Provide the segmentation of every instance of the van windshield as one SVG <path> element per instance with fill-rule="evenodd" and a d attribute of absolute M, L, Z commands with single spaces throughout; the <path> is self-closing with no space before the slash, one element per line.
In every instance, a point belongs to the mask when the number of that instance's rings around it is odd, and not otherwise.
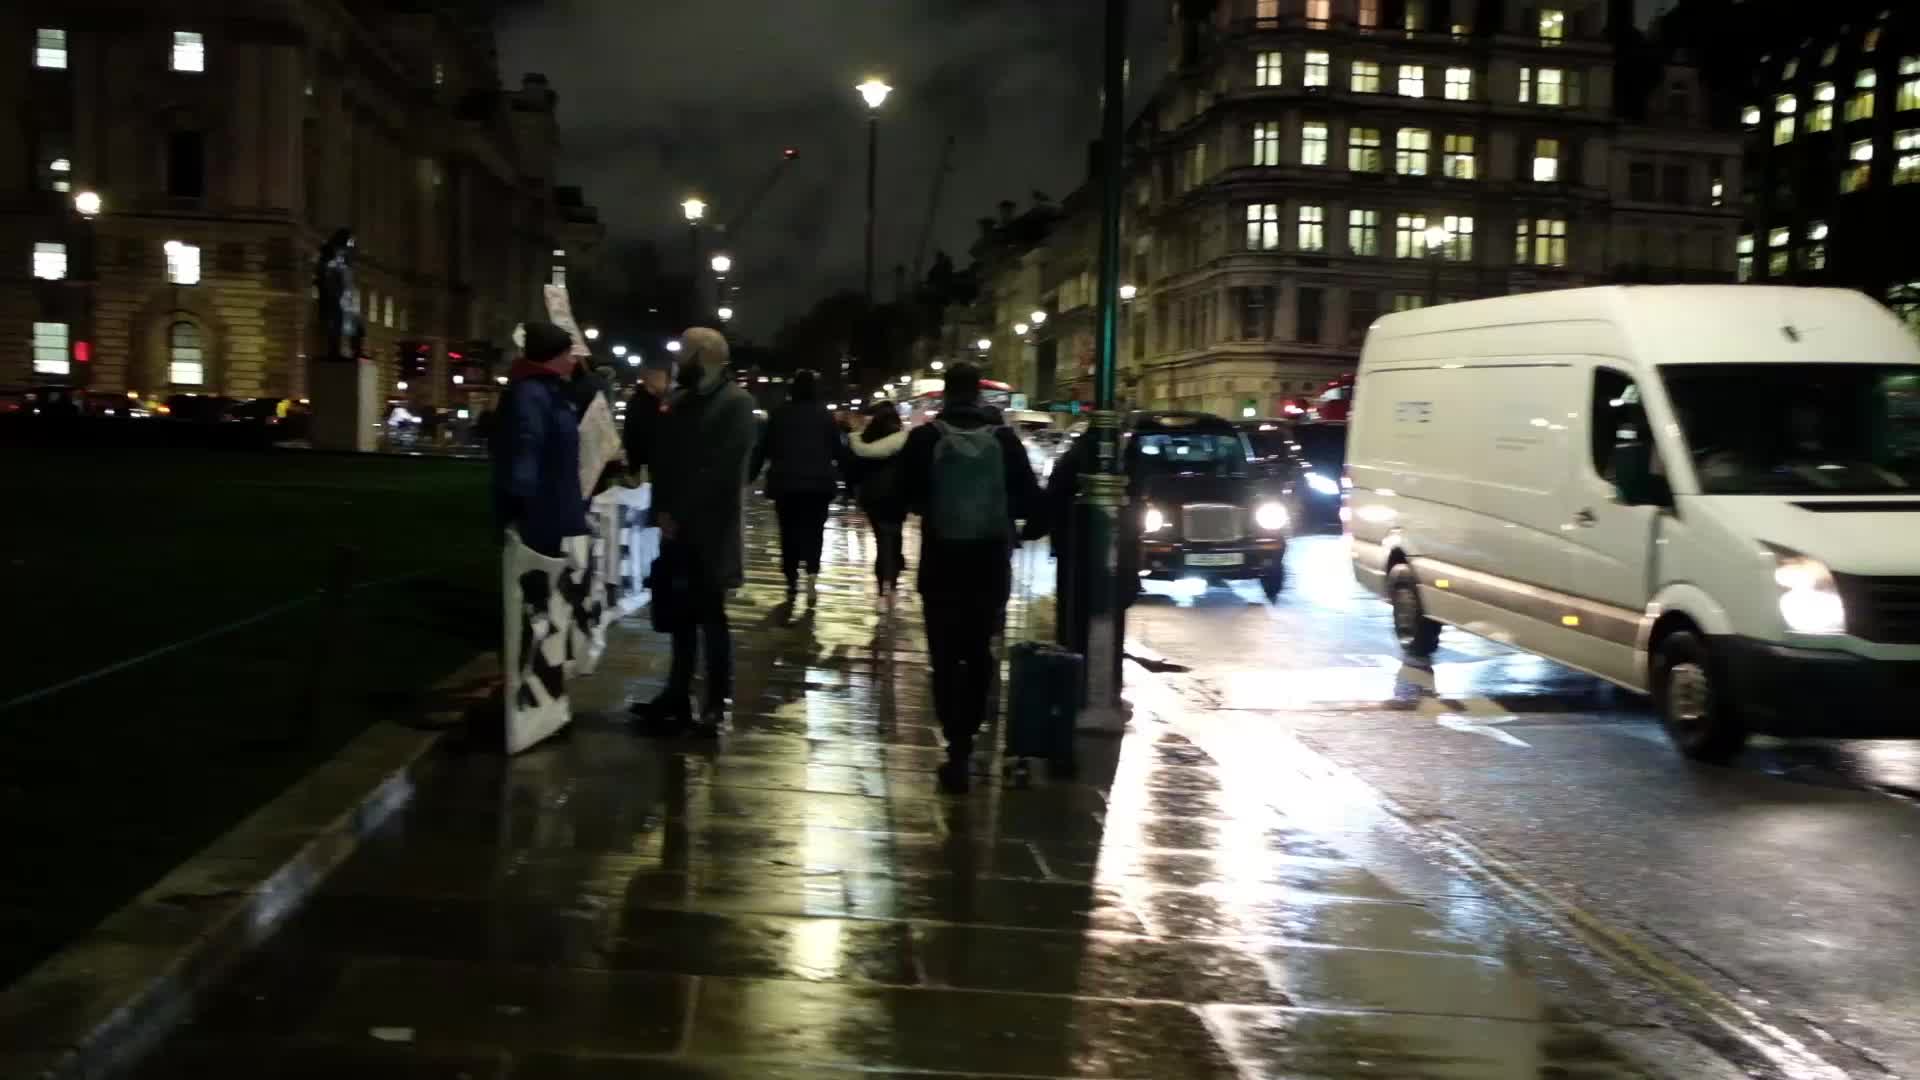
<path fill-rule="evenodd" d="M 1247 475 L 1247 458 L 1243 441 L 1238 433 L 1183 433 L 1179 434 L 1143 433 L 1135 437 L 1129 455 L 1149 474 L 1202 475 L 1220 477 L 1243 477 Z"/>
<path fill-rule="evenodd" d="M 1833 364 L 1761 364 L 1663 365 L 1660 372 L 1685 437 L 1703 493 L 1789 495 L 1920 493 L 1920 365 Z"/>

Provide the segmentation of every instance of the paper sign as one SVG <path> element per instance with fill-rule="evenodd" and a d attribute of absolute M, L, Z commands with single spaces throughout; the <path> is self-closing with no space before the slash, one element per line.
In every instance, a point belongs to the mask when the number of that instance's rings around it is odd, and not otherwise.
<path fill-rule="evenodd" d="M 569 334 L 573 341 L 571 353 L 576 357 L 589 357 L 591 353 L 584 335 L 575 322 L 571 310 L 569 297 L 565 285 L 544 285 L 544 297 L 549 320 Z"/>

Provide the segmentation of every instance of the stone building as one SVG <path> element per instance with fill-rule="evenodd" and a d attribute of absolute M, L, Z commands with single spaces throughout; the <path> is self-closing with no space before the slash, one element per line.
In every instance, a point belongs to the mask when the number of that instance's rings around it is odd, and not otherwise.
<path fill-rule="evenodd" d="M 156 5 L 124 0 L 23 0 L 0 11 L 0 97 L 18 103 L 19 124 L 0 131 L 0 249 L 17 255 L 0 261 L 0 386 L 60 382 L 103 393 L 302 396 L 307 390 L 307 356 L 318 351 L 312 293 L 314 255 L 335 228 L 351 227 L 357 240 L 357 297 L 367 328 L 364 355 L 380 364 L 382 389 L 404 399 L 445 404 L 492 385 L 485 362 L 509 349 L 513 325 L 540 312 L 541 287 L 598 243 L 599 225 L 577 189 L 555 188 L 556 95 L 538 74 L 502 89 L 485 5 L 268 0 L 242 5 L 209 0 Z"/>

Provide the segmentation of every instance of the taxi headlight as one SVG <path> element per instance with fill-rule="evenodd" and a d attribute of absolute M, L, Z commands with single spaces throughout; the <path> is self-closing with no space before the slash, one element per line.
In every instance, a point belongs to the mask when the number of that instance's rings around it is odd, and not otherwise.
<path fill-rule="evenodd" d="M 1275 532 L 1283 530 L 1289 525 L 1289 517 L 1284 506 L 1278 502 L 1266 502 L 1257 506 L 1254 512 L 1254 520 L 1257 527 L 1264 531 Z"/>

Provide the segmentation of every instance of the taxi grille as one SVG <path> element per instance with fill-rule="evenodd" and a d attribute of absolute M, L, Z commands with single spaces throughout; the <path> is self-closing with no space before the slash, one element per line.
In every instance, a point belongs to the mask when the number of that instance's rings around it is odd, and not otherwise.
<path fill-rule="evenodd" d="M 1920 644 L 1920 577 L 1865 577 L 1835 574 L 1835 580 L 1846 608 L 1848 632 L 1865 640 L 1888 644 Z"/>
<path fill-rule="evenodd" d="M 1242 538 L 1241 511 L 1237 506 L 1223 504 L 1189 504 L 1183 508 L 1182 527 L 1183 538 L 1189 541 L 1210 542 L 1230 542 Z"/>

